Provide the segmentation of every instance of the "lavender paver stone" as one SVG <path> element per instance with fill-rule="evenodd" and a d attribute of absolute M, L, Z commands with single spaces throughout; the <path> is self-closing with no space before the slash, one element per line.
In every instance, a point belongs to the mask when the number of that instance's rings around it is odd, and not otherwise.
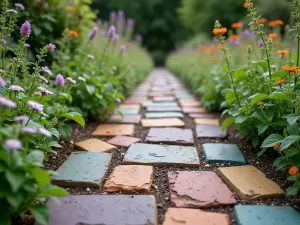
<path fill-rule="evenodd" d="M 145 113 L 145 118 L 151 119 L 154 118 L 184 118 L 184 115 L 182 113 L 178 112 L 159 112 L 157 113 Z"/>
<path fill-rule="evenodd" d="M 153 102 L 155 103 L 143 104 L 143 107 L 155 108 L 155 107 L 159 108 L 166 107 L 178 107 L 178 106 L 177 102 Z"/>
<path fill-rule="evenodd" d="M 227 134 L 227 131 L 222 131 L 222 128 L 220 126 L 208 125 L 196 125 L 196 130 L 197 138 L 226 138 Z"/>
<path fill-rule="evenodd" d="M 157 225 L 157 209 L 155 197 L 150 195 L 77 195 L 79 196 L 63 197 L 59 198 L 59 205 L 51 200 L 48 203 L 50 211 L 50 218 L 49 225 L 80 225 L 78 224 L 93 225 L 134 225 L 141 224 Z"/>
<path fill-rule="evenodd" d="M 71 187 L 98 187 L 101 185 L 106 174 L 111 160 L 111 154 L 107 153 L 89 152 L 73 152 L 63 164 L 61 165 L 57 171 L 58 174 L 52 176 L 52 183 L 60 186 Z"/>

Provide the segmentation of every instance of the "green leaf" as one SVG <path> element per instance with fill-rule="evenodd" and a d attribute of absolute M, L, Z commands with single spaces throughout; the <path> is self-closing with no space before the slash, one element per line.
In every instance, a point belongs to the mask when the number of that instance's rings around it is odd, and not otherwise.
<path fill-rule="evenodd" d="M 262 93 L 258 93 L 248 98 L 252 99 L 251 100 L 250 102 L 251 106 L 255 105 L 256 103 L 265 99 L 269 99 L 269 96 L 266 94 Z"/>
<path fill-rule="evenodd" d="M 225 98 L 228 104 L 232 104 L 235 100 L 236 102 L 236 96 L 234 92 L 232 91 L 227 91 L 225 95 Z"/>
<path fill-rule="evenodd" d="M 44 157 L 44 153 L 41 151 L 36 150 L 31 152 L 25 157 L 25 161 L 26 161 L 40 167 L 44 166 L 43 165 Z"/>
<path fill-rule="evenodd" d="M 51 180 L 50 175 L 45 170 L 38 168 L 36 168 L 31 170 L 31 174 L 35 179 L 37 182 L 39 188 L 41 188 L 45 185 L 49 184 Z"/>
<path fill-rule="evenodd" d="M 253 147 L 255 147 L 256 148 L 258 144 L 258 136 L 256 136 L 252 138 L 252 143 Z"/>
<path fill-rule="evenodd" d="M 246 116 L 239 116 L 235 119 L 235 123 L 239 124 L 244 122 L 250 117 Z"/>
<path fill-rule="evenodd" d="M 0 199 L 1 210 L 0 211 L 0 224 L 3 225 L 10 225 L 12 224 L 9 210 L 9 205 L 3 198 L 2 200 Z"/>
<path fill-rule="evenodd" d="M 272 80 L 276 81 L 282 79 L 285 75 L 286 77 L 286 72 L 282 70 L 278 71 L 277 71 L 273 73 L 272 74 Z"/>
<path fill-rule="evenodd" d="M 6 178 L 10 185 L 13 191 L 13 192 L 17 192 L 22 185 L 25 180 L 25 173 L 22 171 L 14 171 L 6 170 L 5 174 Z"/>
<path fill-rule="evenodd" d="M 297 195 L 299 190 L 298 189 L 298 188 L 293 186 L 286 189 L 286 195 L 289 196 L 296 196 Z"/>
<path fill-rule="evenodd" d="M 58 139 L 59 139 L 60 135 L 57 129 L 54 128 L 50 128 L 49 130 L 52 134 L 54 136 Z"/>
<path fill-rule="evenodd" d="M 16 193 L 6 196 L 6 198 L 10 205 L 12 206 L 16 209 L 18 209 L 21 204 L 22 203 L 24 199 L 21 193 L 20 192 L 16 192 Z"/>
<path fill-rule="evenodd" d="M 234 123 L 235 119 L 233 118 L 227 118 L 227 119 L 223 121 L 222 126 L 222 130 L 224 131 L 227 127 L 233 123 Z"/>
<path fill-rule="evenodd" d="M 275 100 L 284 101 L 289 101 L 289 96 L 287 94 L 280 92 L 274 92 L 270 94 L 270 98 Z"/>
<path fill-rule="evenodd" d="M 64 114 L 60 117 L 63 117 L 73 120 L 83 127 L 85 126 L 85 121 L 82 116 L 82 115 L 76 112 L 70 112 L 65 114 Z"/>
<path fill-rule="evenodd" d="M 93 95 L 95 92 L 95 86 L 91 85 L 86 85 L 86 87 L 85 85 L 86 89 L 90 95 Z"/>
<path fill-rule="evenodd" d="M 269 126 L 268 124 L 260 124 L 258 127 L 258 134 L 260 135 L 264 132 L 266 131 Z"/>
<path fill-rule="evenodd" d="M 284 150 L 294 143 L 300 141 L 300 136 L 296 135 L 291 135 L 289 136 L 288 136 L 282 140 L 280 147 L 280 151 L 283 151 Z"/>
<path fill-rule="evenodd" d="M 281 143 L 283 139 L 283 137 L 281 135 L 277 134 L 271 134 L 271 135 L 267 137 L 264 141 L 261 146 L 261 148 L 265 148 L 272 147 L 277 143 Z"/>
<path fill-rule="evenodd" d="M 51 141 L 49 144 L 51 147 L 62 148 L 62 147 L 59 143 L 55 141 Z"/>
<path fill-rule="evenodd" d="M 286 118 L 288 123 L 291 124 L 298 122 L 297 121 L 300 117 L 300 115 L 297 113 L 294 114 L 290 114 L 284 117 Z"/>
<path fill-rule="evenodd" d="M 58 129 L 59 133 L 65 138 L 68 138 L 70 135 L 72 131 L 72 127 L 68 124 L 65 124 L 61 125 Z"/>
<path fill-rule="evenodd" d="M 60 197 L 64 196 L 68 196 L 68 192 L 64 189 L 54 185 L 48 185 L 42 190 L 43 194 L 51 196 L 56 196 Z"/>
<path fill-rule="evenodd" d="M 49 211 L 48 207 L 43 204 L 34 204 L 36 205 L 32 205 L 29 209 L 36 220 L 39 224 L 43 225 L 47 225 L 49 220 Z"/>
<path fill-rule="evenodd" d="M 262 148 L 261 151 L 258 152 L 257 155 L 259 158 L 261 156 L 266 152 L 267 148 Z"/>
<path fill-rule="evenodd" d="M 57 97 L 61 97 L 68 100 L 71 104 L 72 100 L 72 96 L 68 93 L 59 93 L 59 96 Z"/>

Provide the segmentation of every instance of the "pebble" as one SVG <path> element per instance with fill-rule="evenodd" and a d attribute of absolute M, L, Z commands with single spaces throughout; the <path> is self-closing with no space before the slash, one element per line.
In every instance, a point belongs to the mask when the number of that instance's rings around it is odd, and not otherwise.
<path fill-rule="evenodd" d="M 163 198 L 167 201 L 169 200 L 169 197 L 167 197 Z"/>
<path fill-rule="evenodd" d="M 90 188 L 86 188 L 86 191 L 90 192 L 91 191 Z"/>
<path fill-rule="evenodd" d="M 163 208 L 162 204 L 157 204 L 157 208 Z"/>
<path fill-rule="evenodd" d="M 121 153 L 121 156 L 124 156 L 125 154 L 126 153 Z"/>
<path fill-rule="evenodd" d="M 74 141 L 72 140 L 71 139 L 70 144 L 74 144 Z"/>
<path fill-rule="evenodd" d="M 152 185 L 154 189 L 158 190 L 158 186 L 154 184 Z"/>
<path fill-rule="evenodd" d="M 205 167 L 210 167 L 210 165 L 208 164 L 206 164 Z"/>

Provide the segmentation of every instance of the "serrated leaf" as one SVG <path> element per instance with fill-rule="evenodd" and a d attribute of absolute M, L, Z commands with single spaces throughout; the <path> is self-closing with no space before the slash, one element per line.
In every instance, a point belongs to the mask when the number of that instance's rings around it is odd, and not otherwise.
<path fill-rule="evenodd" d="M 51 147 L 62 148 L 62 147 L 59 143 L 55 141 L 51 141 L 49 144 Z"/>
<path fill-rule="evenodd" d="M 14 193 L 15 192 L 19 190 L 19 189 L 22 185 L 25 180 L 25 173 L 22 171 L 14 171 L 6 170 L 5 174 L 6 178 L 10 185 Z"/>
<path fill-rule="evenodd" d="M 235 119 L 235 123 L 239 124 L 244 122 L 250 117 L 246 116 L 239 116 Z"/>

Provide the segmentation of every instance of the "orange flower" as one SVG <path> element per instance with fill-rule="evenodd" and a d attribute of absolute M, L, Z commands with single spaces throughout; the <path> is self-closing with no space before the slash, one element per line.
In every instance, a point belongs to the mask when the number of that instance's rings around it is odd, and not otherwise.
<path fill-rule="evenodd" d="M 287 66 L 289 65 L 284 65 L 286 66 L 283 66 L 283 69 L 286 71 L 290 72 L 294 72 L 295 73 L 299 71 L 297 66 L 295 65 L 291 67 Z"/>
<path fill-rule="evenodd" d="M 280 146 L 280 143 L 277 143 L 273 145 L 273 147 L 276 151 Z"/>
<path fill-rule="evenodd" d="M 217 36 L 218 35 L 222 35 L 227 32 L 227 28 L 223 27 L 221 28 L 214 28 L 213 30 L 213 34 Z"/>
<path fill-rule="evenodd" d="M 69 33 L 70 35 L 74 37 L 78 37 L 78 32 L 74 30 L 70 30 Z"/>
<path fill-rule="evenodd" d="M 194 56 L 198 56 L 199 54 L 199 53 L 195 51 L 194 54 Z"/>
<path fill-rule="evenodd" d="M 260 18 L 256 21 L 258 25 L 259 24 L 263 24 L 266 23 L 267 20 L 264 18 Z"/>
<path fill-rule="evenodd" d="M 235 29 L 240 28 L 242 27 L 242 23 L 238 23 L 240 22 L 236 23 L 233 23 L 231 26 L 231 28 Z"/>
<path fill-rule="evenodd" d="M 76 12 L 77 11 L 75 7 L 70 7 L 70 11 L 72 12 Z"/>
<path fill-rule="evenodd" d="M 284 23 L 284 21 L 282 20 L 276 20 L 274 21 L 276 25 L 283 25 Z"/>
<path fill-rule="evenodd" d="M 200 45 L 200 49 L 204 51 L 205 50 L 207 49 L 207 46 L 205 45 Z"/>
<path fill-rule="evenodd" d="M 273 39 L 277 37 L 278 35 L 276 33 L 272 33 L 267 36 L 272 39 Z"/>
<path fill-rule="evenodd" d="M 288 173 L 293 176 L 298 174 L 299 170 L 296 166 L 292 166 L 289 170 Z"/>
<path fill-rule="evenodd" d="M 256 103 L 258 104 L 257 105 L 261 106 L 261 105 L 265 104 L 261 101 L 260 101 Z"/>
<path fill-rule="evenodd" d="M 283 79 L 277 81 L 276 80 L 275 85 L 280 85 L 280 86 L 286 81 Z M 274 147 L 274 146 L 273 145 L 273 147 Z"/>
<path fill-rule="evenodd" d="M 268 23 L 269 27 L 273 27 L 277 26 L 277 23 L 275 21 L 271 21 Z"/>
<path fill-rule="evenodd" d="M 205 65 L 207 65 L 209 62 L 206 60 L 204 60 L 203 63 Z"/>
<path fill-rule="evenodd" d="M 218 61 L 220 59 L 216 56 L 214 56 L 210 59 L 212 59 L 212 61 Z"/>
<path fill-rule="evenodd" d="M 289 51 L 287 50 L 278 50 L 278 54 L 279 54 L 283 56 L 284 55 L 288 55 L 289 53 Z"/>
<path fill-rule="evenodd" d="M 231 34 L 229 38 L 233 40 L 239 40 L 240 38 L 238 35 L 234 34 L 232 34 L 232 36 Z"/>
<path fill-rule="evenodd" d="M 274 40 L 273 43 L 274 45 L 278 45 L 279 44 L 279 40 Z"/>
<path fill-rule="evenodd" d="M 248 2 L 247 0 L 244 4 L 244 8 L 248 8 L 246 9 L 251 8 L 253 7 L 253 4 Z"/>

